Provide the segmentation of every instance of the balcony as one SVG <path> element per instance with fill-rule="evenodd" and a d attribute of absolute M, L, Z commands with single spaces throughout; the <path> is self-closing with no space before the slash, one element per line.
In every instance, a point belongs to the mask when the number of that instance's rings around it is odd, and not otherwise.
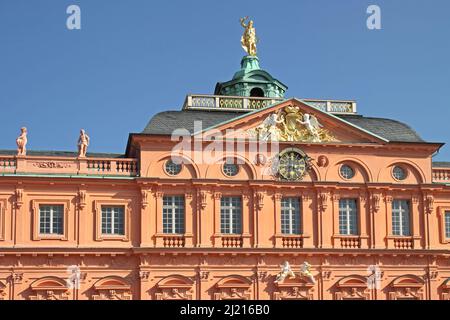
<path fill-rule="evenodd" d="M 62 175 L 71 176 L 102 176 L 133 177 L 137 176 L 139 171 L 137 159 L 117 158 L 84 158 L 62 157 L 36 156 L 0 156 L 0 174 L 15 174 L 19 175 L 32 174 Z"/>
<path fill-rule="evenodd" d="M 283 98 L 252 97 L 232 96 L 203 95 L 188 95 L 183 106 L 183 110 L 200 110 L 235 111 L 246 112 L 261 109 L 276 103 L 283 101 Z M 327 100 L 305 99 L 301 99 L 306 103 L 322 111 L 337 114 L 356 114 L 356 101 L 350 101 Z"/>
<path fill-rule="evenodd" d="M 450 185 L 450 168 L 432 168 L 432 181 L 435 183 L 449 183 Z M 0 164 L 1 166 L 1 161 Z"/>

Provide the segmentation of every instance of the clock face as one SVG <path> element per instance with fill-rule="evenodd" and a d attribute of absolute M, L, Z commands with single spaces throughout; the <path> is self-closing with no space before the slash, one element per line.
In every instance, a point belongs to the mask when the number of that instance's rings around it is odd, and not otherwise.
<path fill-rule="evenodd" d="M 279 167 L 278 171 L 281 177 L 287 180 L 295 181 L 299 180 L 303 177 L 306 172 L 307 168 L 307 163 L 305 157 L 299 153 L 295 151 L 289 151 L 284 153 L 280 156 L 279 163 Z"/>

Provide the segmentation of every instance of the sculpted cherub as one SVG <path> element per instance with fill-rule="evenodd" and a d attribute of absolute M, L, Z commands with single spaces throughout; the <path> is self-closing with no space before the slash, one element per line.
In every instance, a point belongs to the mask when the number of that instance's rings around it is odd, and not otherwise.
<path fill-rule="evenodd" d="M 319 133 L 319 128 L 323 127 L 315 116 L 307 113 L 305 113 L 303 117 L 303 121 L 299 121 L 299 123 L 304 124 L 306 128 L 313 139 L 313 142 L 319 142 L 321 141 Z"/>
<path fill-rule="evenodd" d="M 277 276 L 274 282 L 277 283 L 283 282 L 287 276 L 288 277 L 291 278 L 291 277 L 295 278 L 295 274 L 292 270 L 290 265 L 288 261 L 284 261 L 283 265 L 280 265 L 281 269 L 280 273 Z"/>
<path fill-rule="evenodd" d="M 310 270 L 311 266 L 308 262 L 305 261 L 302 265 L 301 268 L 301 275 L 307 278 L 314 284 L 316 283 L 316 281 Z"/>

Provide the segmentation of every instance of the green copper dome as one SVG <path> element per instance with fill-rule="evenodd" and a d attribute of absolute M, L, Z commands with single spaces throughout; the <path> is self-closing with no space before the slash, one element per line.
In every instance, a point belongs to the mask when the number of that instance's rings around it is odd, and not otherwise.
<path fill-rule="evenodd" d="M 287 89 L 287 86 L 271 76 L 267 71 L 261 69 L 259 65 L 259 59 L 255 56 L 244 56 L 241 62 L 241 69 L 237 72 L 235 74 L 232 80 L 221 83 L 217 83 L 215 90 L 215 95 L 235 96 L 256 97 L 284 98 L 285 93 Z"/>

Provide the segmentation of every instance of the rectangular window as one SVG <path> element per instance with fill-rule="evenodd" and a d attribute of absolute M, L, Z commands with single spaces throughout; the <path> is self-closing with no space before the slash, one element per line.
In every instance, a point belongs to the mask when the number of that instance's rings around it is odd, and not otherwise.
<path fill-rule="evenodd" d="M 241 197 L 221 197 L 221 234 L 242 234 L 242 214 Z"/>
<path fill-rule="evenodd" d="M 64 227 L 63 220 L 64 205 L 39 205 L 39 222 L 40 220 L 39 230 L 40 234 L 51 235 L 64 235 L 63 225 Z"/>
<path fill-rule="evenodd" d="M 392 231 L 393 235 L 400 236 L 410 236 L 410 204 L 408 200 L 393 200 L 392 205 Z"/>
<path fill-rule="evenodd" d="M 124 206 L 101 206 L 102 216 L 102 234 L 107 235 L 124 235 L 124 210 L 125 210 Z"/>
<path fill-rule="evenodd" d="M 339 199 L 339 233 L 342 235 L 358 235 L 358 220 L 357 203 L 357 199 Z"/>
<path fill-rule="evenodd" d="M 286 198 L 282 198 L 281 203 L 281 230 L 282 234 L 288 234 L 297 235 L 301 234 L 300 221 L 300 201 L 298 198 L 288 197 Z"/>
<path fill-rule="evenodd" d="M 450 238 L 450 211 L 446 211 L 445 214 L 445 236 L 446 238 Z"/>
<path fill-rule="evenodd" d="M 184 196 L 163 196 L 163 233 L 170 234 L 184 234 L 184 227 L 185 207 L 184 202 L 185 204 Z"/>

